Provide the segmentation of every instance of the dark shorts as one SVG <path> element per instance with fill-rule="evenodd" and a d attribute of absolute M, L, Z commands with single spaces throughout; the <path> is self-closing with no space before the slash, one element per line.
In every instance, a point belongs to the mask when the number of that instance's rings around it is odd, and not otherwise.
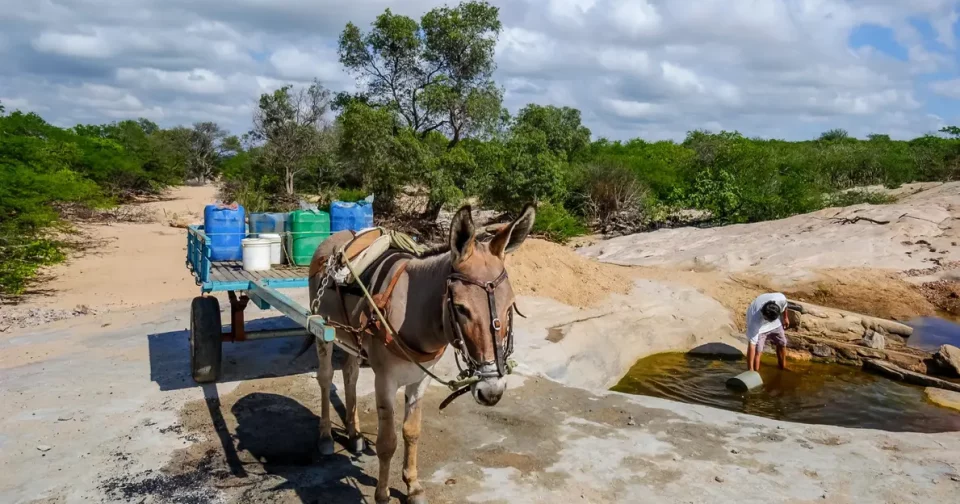
<path fill-rule="evenodd" d="M 777 346 L 782 346 L 786 347 L 787 341 L 783 328 L 779 327 L 780 328 L 758 335 L 757 352 L 762 353 L 766 340 L 770 339 L 773 344 Z"/>

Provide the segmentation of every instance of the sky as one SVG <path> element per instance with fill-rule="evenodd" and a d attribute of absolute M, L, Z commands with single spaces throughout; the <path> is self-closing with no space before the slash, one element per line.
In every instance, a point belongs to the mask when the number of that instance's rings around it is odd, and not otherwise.
<path fill-rule="evenodd" d="M 505 105 L 514 113 L 527 103 L 577 107 L 594 138 L 680 140 L 691 130 L 737 130 L 750 137 L 810 139 L 831 128 L 842 128 L 858 138 L 877 132 L 896 138 L 911 138 L 960 123 L 960 1 L 934 0 L 494 0 L 504 27 L 497 44 L 495 79 L 505 90 Z M 212 119 L 238 135 L 249 130 L 257 96 L 286 84 L 302 85 L 316 78 L 333 91 L 354 89 L 354 80 L 337 61 L 336 40 L 348 20 L 365 29 L 384 8 L 419 19 L 430 8 L 453 1 L 411 0 L 0 0 L 0 102 L 9 110 L 34 111 L 59 127 L 145 117 L 167 127 Z"/>

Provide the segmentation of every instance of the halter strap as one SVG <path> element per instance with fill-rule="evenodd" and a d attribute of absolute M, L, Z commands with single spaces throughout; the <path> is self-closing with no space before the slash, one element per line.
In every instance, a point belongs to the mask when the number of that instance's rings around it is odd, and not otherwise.
<path fill-rule="evenodd" d="M 447 302 L 449 312 L 450 322 L 454 329 L 455 334 L 454 347 L 460 350 L 469 367 L 479 367 L 486 363 L 477 363 L 469 354 L 466 347 L 460 326 L 457 322 L 452 293 L 449 289 L 449 282 L 458 281 L 480 287 L 485 290 L 488 300 L 488 307 L 490 311 L 492 341 L 495 354 L 494 358 L 498 377 L 502 377 L 507 373 L 506 360 L 513 351 L 512 316 L 512 310 L 509 315 L 509 324 L 506 348 L 498 343 L 497 338 L 503 326 L 498 314 L 494 292 L 499 285 L 507 278 L 507 273 L 505 268 L 498 277 L 492 281 L 482 282 L 454 270 L 448 277 Z M 474 374 L 481 375 L 479 369 L 474 369 Z"/>

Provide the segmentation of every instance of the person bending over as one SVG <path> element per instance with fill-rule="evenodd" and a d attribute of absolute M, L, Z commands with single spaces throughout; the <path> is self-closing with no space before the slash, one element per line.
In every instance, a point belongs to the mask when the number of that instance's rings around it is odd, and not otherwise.
<path fill-rule="evenodd" d="M 775 346 L 779 369 L 785 369 L 787 342 L 784 327 L 787 323 L 787 298 L 781 293 L 767 293 L 759 296 L 751 303 L 746 312 L 748 348 L 747 355 L 749 371 L 759 371 L 762 352 L 766 341 L 770 339 Z"/>

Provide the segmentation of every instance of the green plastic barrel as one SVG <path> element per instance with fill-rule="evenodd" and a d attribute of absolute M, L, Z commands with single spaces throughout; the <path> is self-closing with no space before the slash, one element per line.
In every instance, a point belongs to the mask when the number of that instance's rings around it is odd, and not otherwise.
<path fill-rule="evenodd" d="M 298 210 L 291 213 L 290 219 L 291 243 L 290 249 L 293 262 L 299 266 L 305 266 L 309 264 L 319 244 L 330 235 L 330 216 L 327 212 L 316 210 Z"/>

